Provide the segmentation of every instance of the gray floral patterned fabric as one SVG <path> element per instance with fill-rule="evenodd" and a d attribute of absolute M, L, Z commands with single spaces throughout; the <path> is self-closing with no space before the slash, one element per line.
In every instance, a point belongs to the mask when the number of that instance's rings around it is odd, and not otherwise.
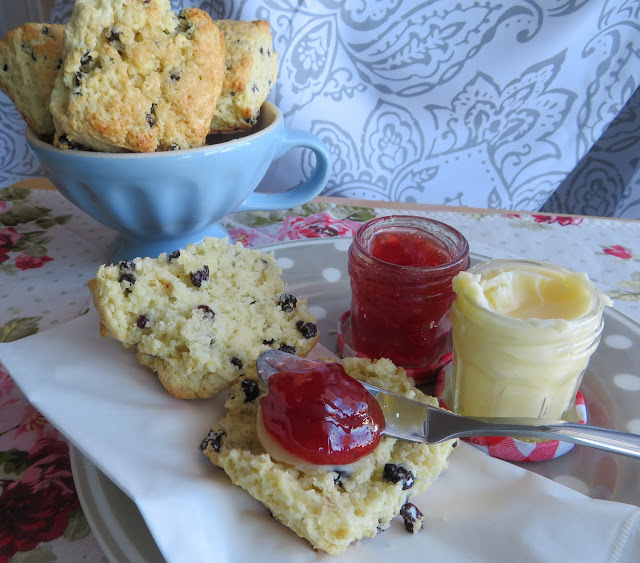
<path fill-rule="evenodd" d="M 631 217 L 640 218 L 640 175 L 637 171 L 640 151 L 640 91 L 640 3 L 636 0 L 515 0 L 508 2 L 464 0 L 368 0 L 364 2 L 329 0 L 170 0 L 175 10 L 192 4 L 209 12 L 214 19 L 265 19 L 271 23 L 276 51 L 280 52 L 280 74 L 270 98 L 282 109 L 288 127 L 311 131 L 327 144 L 334 158 L 333 173 L 324 195 L 384 200 Z M 5 97 L 0 102 L 0 186 L 37 172 L 37 165 L 24 146 L 21 121 Z M 295 150 L 282 157 L 270 170 L 260 189 L 282 191 L 301 181 L 313 167 L 309 151 Z M 68 19 L 73 2 L 58 0 L 51 21 L 62 23 Z"/>

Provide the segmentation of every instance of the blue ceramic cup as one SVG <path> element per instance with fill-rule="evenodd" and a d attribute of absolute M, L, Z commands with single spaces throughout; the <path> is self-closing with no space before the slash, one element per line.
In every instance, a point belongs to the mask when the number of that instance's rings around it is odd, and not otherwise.
<path fill-rule="evenodd" d="M 29 128 L 25 138 L 38 159 L 45 174 L 62 194 L 77 207 L 118 234 L 110 249 L 108 258 L 112 263 L 141 256 L 155 257 L 162 252 L 172 252 L 206 236 L 225 237 L 229 235 L 219 222 L 222 217 L 233 212 L 285 209 L 306 203 L 320 193 L 327 183 L 331 170 L 331 162 L 327 148 L 317 137 L 305 132 L 285 128 L 281 111 L 268 101 L 262 107 L 258 123 L 247 133 L 215 139 L 213 144 L 189 150 L 148 153 L 107 153 L 58 149 L 36 137 Z M 316 165 L 312 175 L 301 185 L 280 193 L 254 192 L 272 162 L 294 147 L 307 147 L 315 153 Z"/>

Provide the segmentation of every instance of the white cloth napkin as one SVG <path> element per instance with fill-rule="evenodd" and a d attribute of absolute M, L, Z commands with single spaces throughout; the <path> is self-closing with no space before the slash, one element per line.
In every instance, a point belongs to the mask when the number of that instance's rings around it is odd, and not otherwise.
<path fill-rule="evenodd" d="M 164 391 L 151 371 L 138 364 L 133 353 L 123 350 L 119 342 L 99 337 L 97 313 L 93 312 L 57 328 L 0 347 L 0 359 L 26 396 L 57 428 L 137 504 L 164 557 L 171 562 L 218 561 L 311 561 L 329 559 L 337 561 L 440 561 L 640 561 L 640 508 L 631 505 L 595 500 L 519 467 L 496 460 L 463 443 L 451 455 L 449 468 L 415 504 L 425 513 L 425 529 L 415 536 L 406 533 L 400 520 L 375 538 L 356 543 L 340 556 L 332 557 L 316 554 L 307 543 L 270 517 L 268 511 L 245 492 L 231 484 L 226 475 L 202 456 L 198 445 L 223 411 L 224 394 L 211 400 L 183 401 L 173 399 Z"/>

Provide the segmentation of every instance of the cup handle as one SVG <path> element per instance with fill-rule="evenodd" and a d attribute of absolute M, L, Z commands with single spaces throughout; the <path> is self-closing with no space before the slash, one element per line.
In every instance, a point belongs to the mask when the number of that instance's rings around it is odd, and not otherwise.
<path fill-rule="evenodd" d="M 284 192 L 270 193 L 253 192 L 232 212 L 271 210 L 292 208 L 306 203 L 315 197 L 323 190 L 327 183 L 331 172 L 331 159 L 327 148 L 324 143 L 312 134 L 299 130 L 285 128 L 280 144 L 273 159 L 280 157 L 290 150 L 296 147 L 303 147 L 310 148 L 316 156 L 317 162 L 312 174 L 307 180 L 300 185 Z"/>

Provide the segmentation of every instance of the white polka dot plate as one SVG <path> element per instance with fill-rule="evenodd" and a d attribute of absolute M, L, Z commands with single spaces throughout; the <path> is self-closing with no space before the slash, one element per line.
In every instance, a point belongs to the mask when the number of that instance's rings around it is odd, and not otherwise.
<path fill-rule="evenodd" d="M 605 311 L 605 327 L 601 344 L 592 361 L 580 389 L 589 408 L 589 424 L 640 433 L 640 364 L 637 351 L 640 345 L 640 324 L 614 309 Z M 323 238 L 287 242 L 262 247 L 261 250 L 272 251 L 283 270 L 283 277 L 290 291 L 301 298 L 307 298 L 312 311 L 317 315 L 322 344 L 331 351 L 336 351 L 338 318 L 349 308 L 350 294 L 347 260 L 348 238 Z M 148 532 L 141 516 L 121 491 L 78 452 L 74 452 L 74 468 L 78 473 L 77 485 L 92 528 L 114 561 L 124 561 L 119 556 L 123 538 L 135 545 L 144 560 L 154 560 L 158 552 L 149 553 Z M 560 458 L 551 461 L 525 465 L 526 469 L 545 476 L 594 498 L 615 500 L 640 505 L 640 482 L 637 478 L 638 462 L 632 459 L 584 447 L 578 446 Z M 403 538 L 388 530 L 378 544 L 375 539 L 370 545 L 384 545 L 388 542 L 403 542 Z M 351 556 L 365 553 L 368 543 L 347 552 Z M 430 524 L 435 534 L 440 523 L 433 519 Z M 281 531 L 269 528 L 279 539 Z M 393 548 L 386 553 L 385 558 L 392 556 Z M 252 507 L 248 500 L 240 496 L 247 506 Z M 268 518 L 265 524 L 259 525 L 272 526 Z M 254 525 L 253 519 L 243 521 Z M 283 537 L 291 538 L 282 531 Z"/>

